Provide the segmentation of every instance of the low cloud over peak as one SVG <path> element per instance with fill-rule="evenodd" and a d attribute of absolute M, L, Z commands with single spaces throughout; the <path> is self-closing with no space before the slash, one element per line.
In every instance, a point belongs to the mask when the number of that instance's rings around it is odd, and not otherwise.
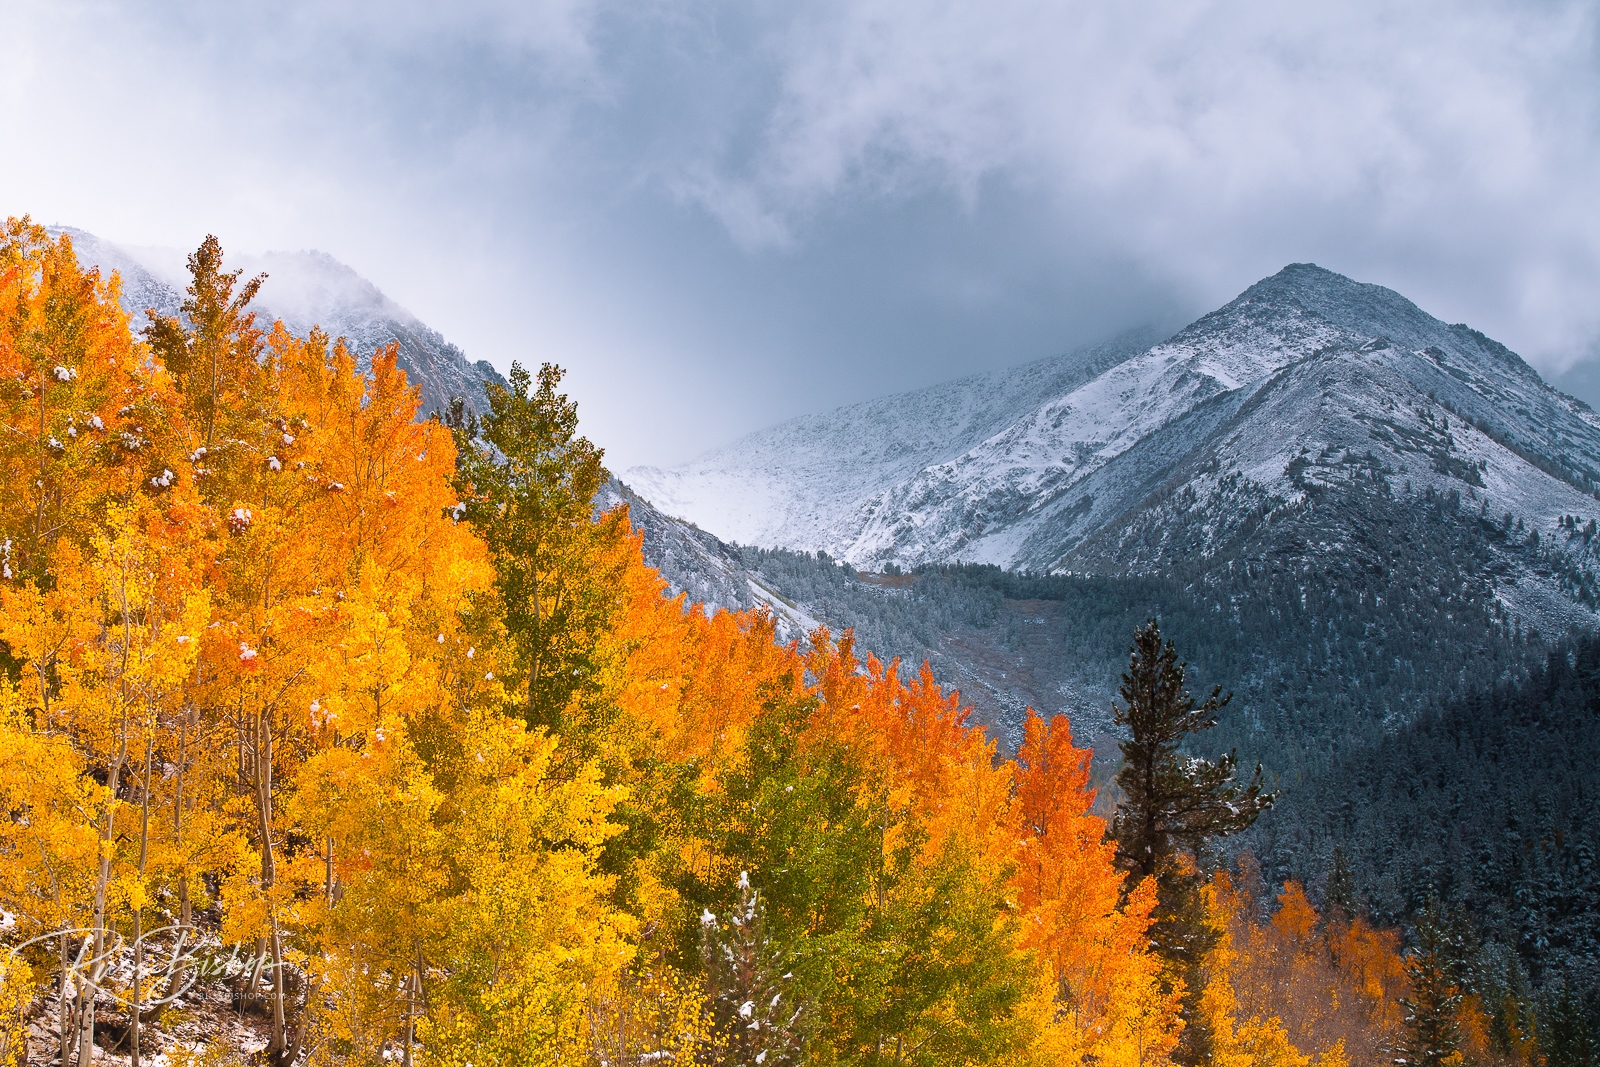
<path fill-rule="evenodd" d="M 567 362 L 590 430 L 626 461 L 669 461 L 784 416 L 1065 350 L 1132 324 L 1212 307 L 1289 262 L 1309 261 L 1396 289 L 1437 315 L 1485 329 L 1553 376 L 1600 352 L 1600 200 L 1600 15 L 1592 2 L 1287 5 L 1157 2 L 1135 5 L 960 0 L 915 6 L 872 0 L 801 5 L 563 0 L 535 3 L 281 5 L 263 10 L 180 3 L 126 9 L 0 0 L 0 92 L 19 150 L 0 161 L 2 210 L 80 226 L 130 244 L 190 245 L 214 230 L 229 248 L 325 247 L 481 359 Z"/>

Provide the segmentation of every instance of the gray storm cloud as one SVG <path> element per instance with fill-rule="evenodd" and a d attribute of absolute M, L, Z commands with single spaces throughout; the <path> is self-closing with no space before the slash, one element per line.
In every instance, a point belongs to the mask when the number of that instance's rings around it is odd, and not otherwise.
<path fill-rule="evenodd" d="M 1018 0 L 912 5 L 883 0 L 851 0 L 796 26 L 776 48 L 781 94 L 763 120 L 757 149 L 682 185 L 747 246 L 789 245 L 811 210 L 845 193 L 890 197 L 907 184 L 939 182 L 970 201 L 986 176 L 1004 175 L 1047 191 L 1062 214 L 1097 220 L 1100 238 L 1218 296 L 1204 280 L 1303 244 L 1396 277 L 1423 296 L 1455 286 L 1497 305 L 1484 309 L 1547 365 L 1564 366 L 1600 328 L 1600 228 L 1596 8 L 1585 5 L 1192 3 L 1046 4 Z"/>
<path fill-rule="evenodd" d="M 1486 329 L 1581 394 L 1600 350 L 1600 8 L 1594 3 L 1079 3 L 1026 0 L 774 3 L 576 0 L 523 3 L 115 4 L 0 0 L 0 86 L 8 148 L 0 154 L 0 210 L 80 226 L 129 243 L 191 246 L 209 230 L 243 251 L 318 246 L 352 265 L 477 357 L 568 362 L 590 428 L 619 462 L 669 461 L 784 416 L 1058 351 L 1135 324 L 1209 309 L 1287 262 L 1308 260 L 1398 289 L 1438 315 Z"/>

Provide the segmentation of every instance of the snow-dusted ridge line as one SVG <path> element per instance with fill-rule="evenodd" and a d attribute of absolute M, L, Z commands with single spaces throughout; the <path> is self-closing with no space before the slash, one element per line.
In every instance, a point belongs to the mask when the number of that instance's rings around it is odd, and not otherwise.
<path fill-rule="evenodd" d="M 1445 325 L 1390 289 L 1359 283 L 1310 264 L 1293 264 L 1160 343 L 1090 359 L 1048 361 L 784 423 L 672 470 L 631 472 L 644 496 L 723 539 L 827 553 L 864 569 L 959 560 L 1046 571 L 1159 569 L 1161 562 L 1127 548 L 1173 493 L 1258 508 L 1300 507 L 1359 455 L 1384 493 L 1456 493 L 1474 510 L 1512 517 L 1548 551 L 1562 516 L 1600 513 L 1600 415 L 1549 386 L 1514 353 L 1466 325 Z M 1523 563 L 1508 566 L 1505 599 L 1523 614 L 1567 617 L 1572 606 L 1550 578 Z M 1220 552 L 1231 528 L 1221 514 L 1202 519 L 1203 507 L 1183 520 L 1201 524 L 1178 539 L 1201 559 Z"/>
<path fill-rule="evenodd" d="M 894 485 L 931 465 L 952 459 L 1016 421 L 1036 405 L 1039 397 L 1061 393 L 1146 347 L 1163 334 L 1153 326 L 1077 352 L 791 420 L 747 436 L 676 468 L 637 467 L 621 473 L 626 481 L 663 512 L 683 518 L 728 541 L 765 547 L 820 544 L 839 515 L 854 509 L 874 493 Z"/>
<path fill-rule="evenodd" d="M 400 365 L 423 393 L 423 413 L 446 407 L 452 397 L 464 397 L 473 408 L 482 410 L 484 385 L 504 381 L 487 361 L 470 362 L 460 350 L 349 267 L 322 251 L 303 251 L 227 256 L 227 267 L 242 269 L 247 277 L 265 272 L 268 277 L 253 305 L 261 323 L 281 319 L 293 334 L 304 337 L 316 325 L 331 337 L 345 337 L 364 368 L 376 348 L 394 341 L 400 345 Z M 143 326 L 147 307 L 169 316 L 179 314 L 187 281 L 184 252 L 172 249 L 122 246 L 69 226 L 51 230 L 69 235 L 81 264 L 97 266 L 105 273 L 118 272 L 122 281 L 122 305 L 132 318 L 135 330 Z"/>

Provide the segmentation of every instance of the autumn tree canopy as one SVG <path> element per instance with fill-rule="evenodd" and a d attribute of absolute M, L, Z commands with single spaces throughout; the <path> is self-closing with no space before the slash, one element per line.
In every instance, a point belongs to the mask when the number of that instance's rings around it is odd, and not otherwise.
<path fill-rule="evenodd" d="M 1159 899 L 1154 865 L 1117 859 L 1066 718 L 1028 715 L 1019 751 L 1009 758 L 933 675 L 858 651 L 849 633 L 780 646 L 765 613 L 710 612 L 667 595 L 621 509 L 597 516 L 591 502 L 606 473 L 550 363 L 491 392 L 483 419 L 418 420 L 419 395 L 385 348 L 363 373 L 344 340 L 258 323 L 250 307 L 262 282 L 229 270 L 214 237 L 193 254 L 183 313 L 133 331 L 112 279 L 79 266 L 68 238 L 12 218 L 0 249 L 0 617 L 0 1063 L 32 1055 L 88 1065 L 98 1048 L 129 1056 L 201 1056 L 174 1035 L 220 1002 L 259 1034 L 261 1063 L 640 1064 L 690 1061 L 874 1065 L 1165 1063 L 1187 1023 L 1150 939 Z M 1256 789 L 1224 797 L 1216 775 L 1172 771 L 1172 743 L 1210 713 L 1174 698 L 1170 657 L 1153 637 L 1151 683 L 1135 670 L 1125 693 L 1157 772 L 1140 798 L 1200 787 L 1205 819 L 1160 817 L 1148 836 L 1162 856 L 1220 825 L 1215 804 L 1265 802 Z M 209 1062 L 232 1053 L 218 1021 Z"/>

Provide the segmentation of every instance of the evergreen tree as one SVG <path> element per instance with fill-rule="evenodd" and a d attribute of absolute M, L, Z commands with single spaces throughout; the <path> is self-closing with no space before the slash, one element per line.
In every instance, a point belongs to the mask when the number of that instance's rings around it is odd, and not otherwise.
<path fill-rule="evenodd" d="M 1119 692 L 1127 707 L 1112 706 L 1116 724 L 1129 728 L 1131 737 L 1120 745 L 1125 764 L 1115 778 L 1125 795 L 1110 829 L 1117 841 L 1119 864 L 1137 879 L 1159 874 L 1180 850 L 1196 854 L 1207 841 L 1247 829 L 1271 804 L 1275 795 L 1262 792 L 1259 764 L 1249 784 L 1241 787 L 1236 781 L 1237 757 L 1232 752 L 1215 760 L 1193 757 L 1179 751 L 1187 736 L 1215 727 L 1219 710 L 1230 701 L 1218 685 L 1201 705 L 1184 689 L 1187 664 L 1179 662 L 1172 642 L 1163 642 L 1157 621 L 1152 619 L 1136 633 L 1128 669 L 1123 675 Z"/>
<path fill-rule="evenodd" d="M 1332 851 L 1332 864 L 1324 894 L 1327 912 L 1330 916 L 1347 920 L 1355 918 L 1360 912 L 1359 891 L 1356 886 L 1354 874 L 1346 850 L 1341 846 L 1335 845 Z"/>
<path fill-rule="evenodd" d="M 767 935 L 764 907 L 758 892 L 751 887 L 747 872 L 740 872 L 737 903 L 723 925 L 708 909 L 702 915 L 702 957 L 706 972 L 716 1044 L 714 1062 L 735 1067 L 796 1067 L 801 1062 L 800 1007 L 793 1003 L 787 987 L 792 976 L 785 970 L 786 955 Z"/>
<path fill-rule="evenodd" d="M 1431 898 L 1416 927 L 1416 944 L 1407 962 L 1412 994 L 1400 1001 L 1406 1013 L 1406 1035 L 1396 1053 L 1395 1063 L 1404 1067 L 1437 1067 L 1462 1063 L 1463 1057 L 1459 1047 L 1462 1039 L 1458 1016 L 1463 996 L 1457 980 L 1454 949 L 1447 921 L 1437 900 Z"/>
<path fill-rule="evenodd" d="M 1186 737 L 1217 725 L 1217 712 L 1229 701 L 1217 686 L 1201 705 L 1184 689 L 1186 664 L 1178 661 L 1174 645 L 1164 641 L 1153 618 L 1135 634 L 1129 665 L 1119 690 L 1126 707 L 1113 706 L 1116 723 L 1128 727 L 1131 737 L 1120 745 L 1125 761 L 1115 780 L 1125 794 L 1109 831 L 1116 840 L 1118 865 L 1131 873 L 1130 887 L 1150 876 L 1157 879 L 1159 897 L 1150 939 L 1164 961 L 1169 988 L 1183 983 L 1185 1028 L 1173 1058 L 1181 1063 L 1199 1063 L 1210 1059 L 1210 1033 L 1198 1011 L 1203 979 L 1200 966 L 1220 936 L 1208 919 L 1196 858 L 1207 841 L 1247 829 L 1275 798 L 1262 790 L 1259 764 L 1249 784 L 1241 786 L 1235 779 L 1237 760 L 1233 752 L 1213 761 L 1179 751 Z"/>
<path fill-rule="evenodd" d="M 1600 1062 L 1600 1047 L 1590 1018 L 1569 984 L 1564 984 L 1559 995 L 1545 1015 L 1540 1028 L 1540 1044 L 1545 1056 L 1546 1067 L 1596 1067 Z"/>

